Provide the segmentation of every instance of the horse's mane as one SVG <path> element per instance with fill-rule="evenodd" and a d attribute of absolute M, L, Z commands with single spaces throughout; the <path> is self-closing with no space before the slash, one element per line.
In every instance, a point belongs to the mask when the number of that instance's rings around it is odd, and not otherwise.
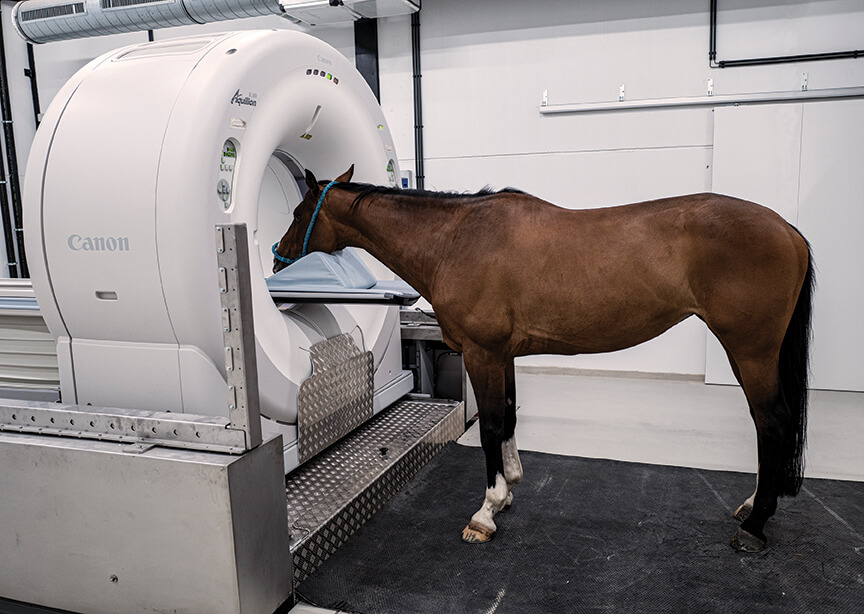
<path fill-rule="evenodd" d="M 413 199 L 413 198 L 438 201 L 452 201 L 459 200 L 464 201 L 497 194 L 525 194 L 520 190 L 509 187 L 498 190 L 494 190 L 487 186 L 474 193 L 450 191 L 434 191 L 391 187 L 362 183 L 339 183 L 337 188 L 357 194 L 351 205 L 352 210 L 366 197 L 372 195 L 394 195 L 403 198 Z"/>

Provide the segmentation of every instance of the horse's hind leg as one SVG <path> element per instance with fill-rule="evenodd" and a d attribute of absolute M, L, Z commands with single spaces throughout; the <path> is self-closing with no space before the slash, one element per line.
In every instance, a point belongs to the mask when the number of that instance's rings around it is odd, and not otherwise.
<path fill-rule="evenodd" d="M 765 523 L 776 511 L 778 497 L 783 494 L 784 452 L 787 448 L 786 441 L 792 434 L 790 430 L 790 413 L 780 394 L 779 383 L 776 375 L 769 377 L 766 373 L 776 373 L 776 368 L 760 362 L 739 363 L 741 383 L 748 401 L 757 432 L 758 466 L 756 491 L 734 512 L 741 525 L 731 540 L 731 545 L 739 551 L 754 552 L 762 549 L 767 541 L 764 532 Z"/>
<path fill-rule="evenodd" d="M 757 470 L 757 481 L 756 488 L 752 494 L 737 508 L 733 515 L 736 520 L 743 522 L 748 518 L 753 509 L 755 501 L 756 493 L 758 490 L 758 468 Z"/>
<path fill-rule="evenodd" d="M 487 542 L 498 528 L 492 518 L 513 500 L 510 491 L 521 478 L 521 468 L 516 450 L 514 437 L 515 423 L 515 383 L 508 385 L 508 372 L 512 373 L 512 360 L 492 353 L 475 349 L 464 351 L 464 357 L 467 371 L 471 378 L 478 405 L 481 443 L 486 458 L 487 486 L 484 502 L 462 533 L 463 540 L 470 543 Z"/>
<path fill-rule="evenodd" d="M 741 522 L 747 519 L 747 518 L 752 511 L 758 486 L 758 468 L 757 470 L 757 484 L 753 494 L 740 505 L 734 513 L 734 518 Z M 737 382 L 742 386 L 740 370 L 734 357 L 727 349 L 726 351 L 727 357 Z M 752 406 L 750 406 L 751 417 L 755 419 L 755 415 Z"/>

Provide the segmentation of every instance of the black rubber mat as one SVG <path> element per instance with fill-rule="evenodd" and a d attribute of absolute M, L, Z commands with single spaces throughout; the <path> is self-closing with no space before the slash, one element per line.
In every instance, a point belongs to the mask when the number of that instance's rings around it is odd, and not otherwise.
<path fill-rule="evenodd" d="M 770 546 L 760 553 L 744 555 L 727 545 L 737 526 L 731 512 L 752 492 L 755 476 L 749 475 L 522 452 L 525 481 L 516 489 L 514 506 L 495 517 L 499 529 L 491 543 L 468 545 L 460 540 L 461 529 L 480 505 L 486 484 L 481 450 L 450 444 L 331 558 L 299 587 L 300 596 L 325 607 L 366 614 L 447 613 L 515 614 L 604 612 L 627 613 L 864 613 L 864 483 L 807 479 L 797 499 L 782 499 L 777 514 L 765 527 Z"/>

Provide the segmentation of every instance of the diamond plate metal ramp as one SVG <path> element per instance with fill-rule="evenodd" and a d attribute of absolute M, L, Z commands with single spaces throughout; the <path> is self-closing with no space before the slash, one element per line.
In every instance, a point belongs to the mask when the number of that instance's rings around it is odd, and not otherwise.
<path fill-rule="evenodd" d="M 292 536 L 291 549 L 294 560 L 294 581 L 296 586 L 312 573 L 426 464 L 445 444 L 458 438 L 465 429 L 462 402 L 423 400 L 404 400 L 397 403 L 303 465 L 286 478 L 286 494 L 289 524 Z"/>
<path fill-rule="evenodd" d="M 314 373 L 301 384 L 298 399 L 298 457 L 302 464 L 373 416 L 374 371 L 372 353 L 360 351 L 350 335 L 346 333 L 311 346 L 311 357 Z"/>

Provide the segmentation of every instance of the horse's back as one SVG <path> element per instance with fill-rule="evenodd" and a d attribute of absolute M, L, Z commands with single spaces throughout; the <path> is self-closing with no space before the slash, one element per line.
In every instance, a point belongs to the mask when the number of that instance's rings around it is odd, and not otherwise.
<path fill-rule="evenodd" d="M 800 264 L 806 264 L 806 243 L 797 231 L 773 210 L 746 200 L 714 193 L 700 193 L 616 206 L 591 209 L 565 209 L 524 195 L 510 211 L 510 242 L 503 242 L 517 253 L 543 252 L 565 260 L 567 251 L 575 255 L 584 263 L 612 262 L 617 261 L 632 266 L 639 260 L 685 264 L 722 265 L 725 260 L 737 267 L 741 258 L 766 257 L 770 259 L 794 254 Z"/>
<path fill-rule="evenodd" d="M 772 284 L 774 276 L 797 276 L 798 254 L 795 239 L 804 242 L 781 217 L 769 209 L 741 199 L 706 193 L 598 209 L 568 210 L 524 194 L 496 194 L 466 214 L 457 233 L 456 248 L 442 264 L 442 275 L 450 280 L 449 287 L 460 290 L 446 301 L 458 304 L 468 326 L 482 328 L 487 337 L 511 344 L 512 353 L 577 353 L 613 351 L 650 339 L 693 313 L 709 320 L 717 309 L 727 309 L 728 303 Z"/>

